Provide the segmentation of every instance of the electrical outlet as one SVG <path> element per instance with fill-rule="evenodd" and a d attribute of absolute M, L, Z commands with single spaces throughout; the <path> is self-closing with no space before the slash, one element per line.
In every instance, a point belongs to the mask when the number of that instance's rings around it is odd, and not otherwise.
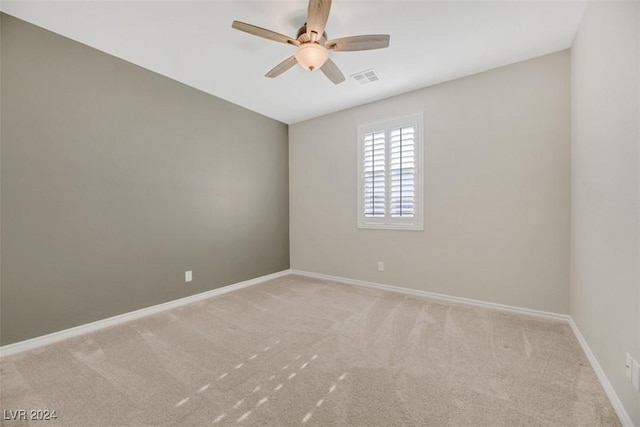
<path fill-rule="evenodd" d="M 193 279 L 192 271 L 186 271 L 185 274 L 185 282 L 191 282 Z"/>
<path fill-rule="evenodd" d="M 632 379 L 632 369 L 633 359 L 629 353 L 626 353 L 625 372 L 626 377 L 630 380 Z"/>
<path fill-rule="evenodd" d="M 378 271 L 383 272 L 384 270 L 384 262 L 382 261 L 378 261 Z"/>
<path fill-rule="evenodd" d="M 632 366 L 632 384 L 634 388 L 638 391 L 640 391 L 640 363 L 636 360 L 634 358 Z"/>

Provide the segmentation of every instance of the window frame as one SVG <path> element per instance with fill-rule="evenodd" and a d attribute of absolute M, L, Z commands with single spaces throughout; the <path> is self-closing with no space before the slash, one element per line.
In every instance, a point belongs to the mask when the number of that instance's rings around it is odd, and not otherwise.
<path fill-rule="evenodd" d="M 424 230 L 424 223 L 423 200 L 424 192 L 423 169 L 424 145 L 423 112 L 413 114 L 358 126 L 357 133 L 357 228 L 364 229 L 410 230 L 419 231 Z M 391 169 L 390 165 L 391 159 L 391 151 L 390 146 L 391 142 L 390 133 L 395 128 L 414 126 L 415 160 L 415 214 L 413 218 L 391 217 Z M 375 132 L 384 132 L 385 136 L 385 212 L 384 217 L 365 217 L 364 212 L 364 136 Z"/>

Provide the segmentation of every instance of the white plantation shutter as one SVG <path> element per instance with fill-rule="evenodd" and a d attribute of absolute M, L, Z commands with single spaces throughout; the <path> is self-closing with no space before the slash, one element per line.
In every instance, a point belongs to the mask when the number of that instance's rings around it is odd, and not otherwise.
<path fill-rule="evenodd" d="M 414 126 L 393 129 L 391 132 L 390 148 L 391 154 L 390 162 L 391 180 L 391 203 L 390 212 L 392 217 L 413 217 L 415 213 L 415 189 L 416 185 L 415 178 L 415 141 L 414 137 L 415 131 Z"/>
<path fill-rule="evenodd" d="M 364 174 L 364 215 L 367 217 L 385 217 L 385 168 L 385 136 L 384 132 L 376 132 L 364 135 L 364 154 L 363 152 L 364 160 L 363 164 Z"/>
<path fill-rule="evenodd" d="M 422 113 L 406 117 L 369 125 L 359 126 L 358 131 L 359 140 L 358 161 L 359 182 L 358 189 L 358 228 L 377 228 L 422 230 L 422 184 L 421 158 L 422 146 Z"/>

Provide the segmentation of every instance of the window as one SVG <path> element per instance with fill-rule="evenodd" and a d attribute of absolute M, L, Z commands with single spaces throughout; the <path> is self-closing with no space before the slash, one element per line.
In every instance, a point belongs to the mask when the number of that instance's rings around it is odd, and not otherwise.
<path fill-rule="evenodd" d="M 358 228 L 369 228 L 423 230 L 422 201 L 422 113 L 358 127 Z"/>

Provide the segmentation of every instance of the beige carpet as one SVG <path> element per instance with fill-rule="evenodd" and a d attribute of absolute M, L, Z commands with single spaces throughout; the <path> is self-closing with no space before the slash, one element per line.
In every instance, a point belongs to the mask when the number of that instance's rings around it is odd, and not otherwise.
<path fill-rule="evenodd" d="M 227 425 L 408 426 L 614 426 L 620 424 L 583 352 L 568 325 L 444 303 L 436 301 L 295 276 L 289 276 L 46 347 L 1 359 L 1 410 L 42 409 L 56 410 L 57 422 L 32 421 L 30 425 L 101 426 Z M 8 425 L 29 425 L 26 421 L 4 423 Z"/>

